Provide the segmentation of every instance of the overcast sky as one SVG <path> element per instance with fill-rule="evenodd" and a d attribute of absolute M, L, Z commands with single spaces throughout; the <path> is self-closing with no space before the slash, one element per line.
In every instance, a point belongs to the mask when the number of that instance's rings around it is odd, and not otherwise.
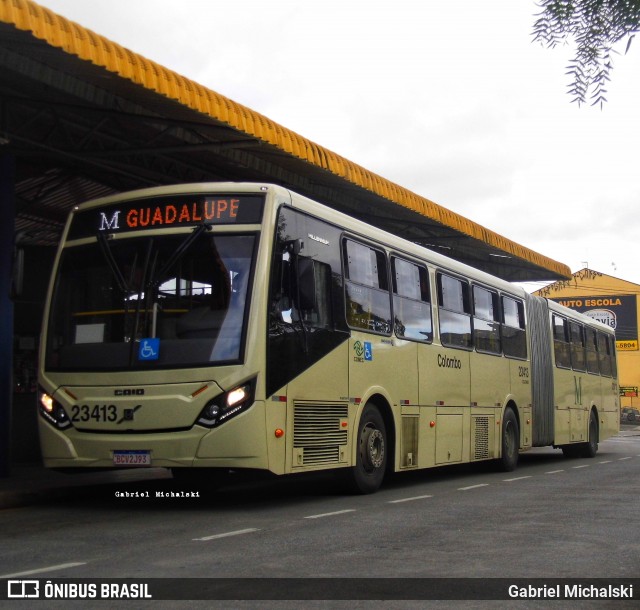
<path fill-rule="evenodd" d="M 534 0 L 360 0 L 180 0 L 40 0 L 40 4 L 261 114 L 364 167 L 525 246 L 568 265 L 573 272 L 585 267 L 640 284 L 640 172 L 637 149 L 640 138 L 640 42 L 636 41 L 627 55 L 617 56 L 605 108 L 572 105 L 564 70 L 572 56 L 572 48 L 549 50 L 532 41 L 531 31 L 537 7 Z"/>

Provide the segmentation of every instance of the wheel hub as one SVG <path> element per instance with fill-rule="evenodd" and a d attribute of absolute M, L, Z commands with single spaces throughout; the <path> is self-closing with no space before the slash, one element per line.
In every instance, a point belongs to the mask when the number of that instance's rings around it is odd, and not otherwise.
<path fill-rule="evenodd" d="M 381 467 L 384 462 L 384 454 L 385 450 L 383 433 L 379 430 L 374 428 L 368 428 L 364 430 L 363 441 L 363 462 L 367 472 Z"/>

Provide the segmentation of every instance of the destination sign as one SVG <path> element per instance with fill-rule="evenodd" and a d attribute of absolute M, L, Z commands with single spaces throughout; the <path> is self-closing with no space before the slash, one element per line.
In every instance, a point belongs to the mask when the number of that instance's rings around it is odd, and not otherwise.
<path fill-rule="evenodd" d="M 182 195 L 178 196 L 135 200 L 101 208 L 93 208 L 76 213 L 72 221 L 68 239 L 75 239 L 94 236 L 100 233 L 112 234 L 133 231 L 200 225 L 256 224 L 261 222 L 264 205 L 264 196 L 242 195 Z"/>

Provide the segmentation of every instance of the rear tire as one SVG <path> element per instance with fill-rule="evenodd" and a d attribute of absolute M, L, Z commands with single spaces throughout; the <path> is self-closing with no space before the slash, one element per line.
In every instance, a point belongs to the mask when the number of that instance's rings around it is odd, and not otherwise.
<path fill-rule="evenodd" d="M 507 472 L 513 471 L 517 466 L 519 455 L 520 436 L 518 422 L 514 412 L 511 408 L 507 408 L 504 413 L 502 425 L 502 453 L 498 463 L 500 470 Z"/>
<path fill-rule="evenodd" d="M 598 420 L 594 410 L 592 410 L 589 417 L 588 441 L 585 443 L 577 443 L 561 446 L 565 458 L 592 458 L 596 456 L 598 449 L 598 439 L 599 435 Z"/>
<path fill-rule="evenodd" d="M 383 481 L 387 465 L 387 439 L 385 423 L 379 410 L 373 403 L 368 403 L 364 409 L 358 426 L 356 464 L 345 472 L 345 482 L 349 491 L 353 493 L 364 494 L 370 494 L 378 490 Z"/>
<path fill-rule="evenodd" d="M 580 456 L 586 458 L 592 458 L 596 456 L 598 449 L 598 439 L 599 435 L 598 422 L 594 409 L 590 414 L 589 423 L 588 442 L 580 446 Z"/>

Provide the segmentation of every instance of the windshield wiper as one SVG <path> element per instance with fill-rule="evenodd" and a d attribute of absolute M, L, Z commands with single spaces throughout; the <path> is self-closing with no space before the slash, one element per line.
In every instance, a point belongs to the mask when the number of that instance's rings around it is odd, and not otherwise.
<path fill-rule="evenodd" d="M 128 284 L 123 275 L 114 257 L 106 236 L 104 233 L 97 233 L 97 240 L 103 255 L 119 287 L 125 295 L 128 293 Z"/>
<path fill-rule="evenodd" d="M 206 231 L 211 231 L 211 226 L 203 223 L 194 229 L 192 233 L 188 235 L 185 239 L 173 253 L 160 270 L 156 273 L 151 274 L 146 286 L 147 288 L 156 288 L 162 283 L 162 279 L 170 270 L 184 255 L 194 242 Z"/>

